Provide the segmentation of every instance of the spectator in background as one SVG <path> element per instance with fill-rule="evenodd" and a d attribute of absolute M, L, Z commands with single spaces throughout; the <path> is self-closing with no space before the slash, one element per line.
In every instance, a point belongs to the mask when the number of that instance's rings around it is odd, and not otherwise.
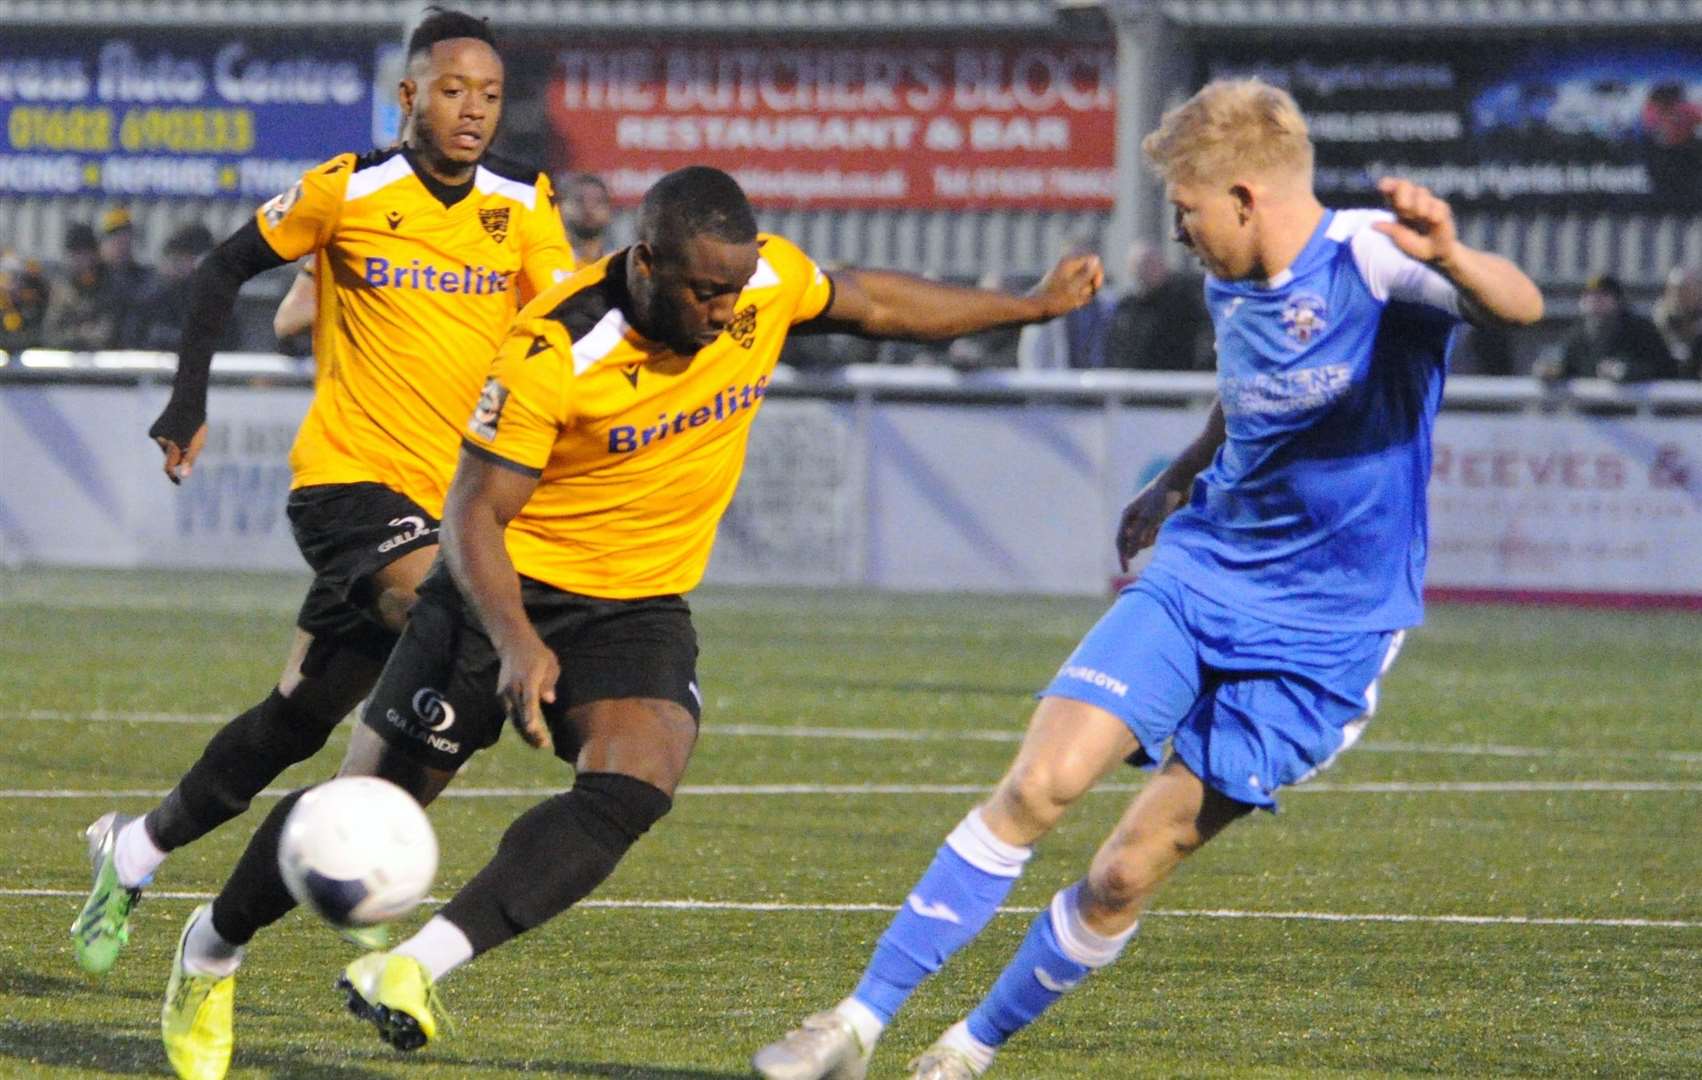
<path fill-rule="evenodd" d="M 1148 370 L 1211 370 L 1215 365 L 1212 327 L 1204 304 L 1202 279 L 1173 271 L 1160 248 L 1138 243 L 1130 249 L 1128 269 L 1132 284 L 1130 291 L 1114 305 L 1109 319 L 1104 350 L 1104 366 Z"/>
<path fill-rule="evenodd" d="M 1016 350 L 1017 367 L 1025 370 L 1078 369 L 1097 369 L 1105 366 L 1106 333 L 1111 311 L 1111 300 L 1101 291 L 1088 303 L 1064 316 L 1047 322 L 1025 326 L 1021 329 Z M 1061 258 L 1096 254 L 1099 247 L 1097 237 L 1088 231 L 1072 235 L 1064 245 Z"/>
<path fill-rule="evenodd" d="M 1653 321 L 1665 341 L 1679 378 L 1702 378 L 1702 265 L 1675 266 L 1669 274 L 1663 295 L 1655 304 L 1652 313 Z"/>
<path fill-rule="evenodd" d="M 1567 338 L 1558 365 L 1553 360 L 1538 366 L 1537 375 L 1547 379 L 1599 377 L 1617 382 L 1640 382 L 1674 377 L 1675 369 L 1664 340 L 1652 321 L 1630 310 L 1622 284 L 1613 275 L 1599 274 L 1590 280 L 1580 298 L 1581 325 Z"/>
<path fill-rule="evenodd" d="M 39 264 L 33 260 L 26 260 L 8 251 L 0 259 L 0 350 L 16 352 L 41 344 L 50 293 L 49 283 Z"/>
<path fill-rule="evenodd" d="M 944 364 L 961 371 L 994 368 L 1011 368 L 1017 366 L 1022 328 L 1012 326 L 999 328 L 954 339 L 945 347 Z M 1025 281 L 1017 280 L 990 270 L 975 282 L 978 288 L 996 291 L 1025 292 L 1033 283 L 1032 277 Z M 1055 322 L 1066 323 L 1068 316 Z"/>
<path fill-rule="evenodd" d="M 200 258 L 214 246 L 215 239 L 206 226 L 196 222 L 179 227 L 167 240 L 157 272 L 143 288 L 120 335 L 125 347 L 174 352 L 178 350 L 190 300 L 190 280 Z M 226 337 L 232 336 L 228 327 Z"/>
<path fill-rule="evenodd" d="M 1449 374 L 1502 376 L 1515 374 L 1516 364 L 1510 328 L 1497 325 L 1478 326 L 1467 323 L 1457 329 L 1449 361 Z"/>
<path fill-rule="evenodd" d="M 93 228 L 84 222 L 68 226 L 64 242 L 65 268 L 63 275 L 52 284 L 42 343 L 52 348 L 91 351 L 107 348 L 118 328 L 117 318 L 108 298 L 108 273 L 99 256 L 100 246 Z"/>
<path fill-rule="evenodd" d="M 578 265 L 583 266 L 596 261 L 610 252 L 607 235 L 612 218 L 612 207 L 608 189 L 602 178 L 590 173 L 578 173 L 567 179 L 562 194 L 562 217 Z"/>
<path fill-rule="evenodd" d="M 102 215 L 100 228 L 99 257 L 105 271 L 106 302 L 110 305 L 114 320 L 113 335 L 103 346 L 109 348 L 130 348 L 141 347 L 126 336 L 152 278 L 152 273 L 134 258 L 135 229 L 129 210 L 115 208 Z"/>
<path fill-rule="evenodd" d="M 1665 80 L 1651 88 L 1640 115 L 1640 126 L 1645 144 L 1651 182 L 1656 193 L 1666 195 L 1693 192 L 1698 170 L 1702 168 L 1702 142 L 1697 141 L 1696 132 L 1702 125 L 1702 107 L 1688 100 L 1686 86 L 1678 80 Z"/>

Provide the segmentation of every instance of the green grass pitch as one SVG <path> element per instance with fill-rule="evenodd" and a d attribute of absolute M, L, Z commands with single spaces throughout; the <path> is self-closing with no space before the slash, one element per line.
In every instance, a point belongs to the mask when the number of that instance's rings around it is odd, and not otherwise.
<path fill-rule="evenodd" d="M 1318 781 L 1214 841 L 1167 886 L 1128 953 L 1006 1048 L 994 1077 L 1702 1076 L 1702 620 L 1697 615 L 1437 607 L 1392 672 L 1367 740 Z M 1104 606 L 1099 601 L 717 589 L 695 596 L 707 706 L 704 736 L 673 815 L 644 840 L 594 900 L 445 980 L 454 1033 L 413 1056 L 396 1055 L 342 1010 L 331 983 L 353 951 L 299 911 L 258 939 L 238 980 L 235 1078 L 560 1077 L 695 1080 L 742 1077 L 751 1051 L 853 986 L 875 936 L 945 834 L 1006 764 L 1040 686 Z M 302 580 L 246 575 L 4 572 L 0 583 L 0 1077 L 165 1076 L 157 1013 L 176 930 L 198 896 L 215 891 L 260 814 L 255 811 L 173 858 L 137 914 L 132 947 L 100 982 L 77 971 L 66 931 L 87 881 L 79 830 L 105 809 L 145 810 L 197 755 L 219 719 L 256 701 L 276 677 Z M 569 778 L 566 768 L 511 737 L 475 760 L 431 814 L 443 845 L 440 898 L 481 865 L 509 819 Z M 871 1076 L 888 1077 L 972 1005 L 1020 939 L 1031 916 L 1011 911 L 916 995 L 879 1049 Z M 1039 852 L 1009 903 L 1031 911 L 1078 874 L 1142 776 L 1128 769 L 1083 803 Z M 279 783 L 287 789 L 331 774 L 343 734 Z"/>

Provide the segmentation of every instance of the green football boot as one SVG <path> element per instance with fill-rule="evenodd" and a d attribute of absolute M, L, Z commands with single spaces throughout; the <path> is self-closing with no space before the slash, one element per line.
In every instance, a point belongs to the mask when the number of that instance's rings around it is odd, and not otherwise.
<path fill-rule="evenodd" d="M 109 811 L 84 830 L 94 877 L 90 894 L 70 929 L 78 964 L 89 973 L 101 976 L 110 970 L 130 937 L 129 917 L 141 898 L 141 887 L 125 888 L 119 883 L 115 863 L 115 847 L 118 832 L 136 816 Z"/>

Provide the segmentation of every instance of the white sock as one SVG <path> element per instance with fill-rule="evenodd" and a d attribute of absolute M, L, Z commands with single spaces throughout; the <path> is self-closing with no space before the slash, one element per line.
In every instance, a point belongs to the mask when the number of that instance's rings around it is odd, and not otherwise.
<path fill-rule="evenodd" d="M 115 841 L 114 862 L 119 884 L 128 889 L 140 887 L 150 883 L 155 872 L 167 857 L 167 853 L 158 848 L 147 831 L 144 817 L 137 817 L 119 830 Z"/>
<path fill-rule="evenodd" d="M 463 931 L 454 924 L 441 916 L 434 916 L 412 937 L 392 951 L 394 955 L 408 956 L 415 959 L 425 967 L 433 983 L 471 959 L 474 954 L 473 946 Z"/>
<path fill-rule="evenodd" d="M 978 1076 L 990 1068 L 996 1053 L 996 1048 L 988 1046 L 978 1040 L 969 1032 L 967 1022 L 963 1020 L 956 1023 L 941 1036 L 936 1045 L 955 1049 L 969 1059 Z"/>
<path fill-rule="evenodd" d="M 223 978 L 234 974 L 242 962 L 244 947 L 231 944 L 220 936 L 214 927 L 209 906 L 200 910 L 188 931 L 184 947 L 184 968 L 190 974 Z"/>
<path fill-rule="evenodd" d="M 884 1032 L 885 1022 L 865 1004 L 853 997 L 847 997 L 834 1007 L 834 1012 L 852 1026 L 865 1052 L 870 1051 Z"/>
<path fill-rule="evenodd" d="M 1069 958 L 1091 969 L 1101 969 L 1116 960 L 1138 929 L 1138 922 L 1122 933 L 1109 937 L 1099 934 L 1087 925 L 1081 913 L 1080 898 L 1085 882 L 1079 881 L 1055 894 L 1050 906 L 1051 925 L 1062 952 Z"/>

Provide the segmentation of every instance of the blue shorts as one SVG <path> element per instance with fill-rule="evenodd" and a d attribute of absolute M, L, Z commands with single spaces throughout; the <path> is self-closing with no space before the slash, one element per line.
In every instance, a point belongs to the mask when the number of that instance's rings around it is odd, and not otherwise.
<path fill-rule="evenodd" d="M 1377 704 L 1378 681 L 1394 661 L 1405 632 L 1326 632 L 1279 626 L 1228 609 L 1166 575 L 1149 573 L 1125 590 L 1082 641 L 1040 696 L 1069 698 L 1103 708 L 1122 719 L 1141 743 L 1141 763 L 1157 762 L 1168 740 L 1172 753 L 1210 787 L 1235 800 L 1274 811 L 1276 790 L 1309 779 L 1357 740 Z"/>

